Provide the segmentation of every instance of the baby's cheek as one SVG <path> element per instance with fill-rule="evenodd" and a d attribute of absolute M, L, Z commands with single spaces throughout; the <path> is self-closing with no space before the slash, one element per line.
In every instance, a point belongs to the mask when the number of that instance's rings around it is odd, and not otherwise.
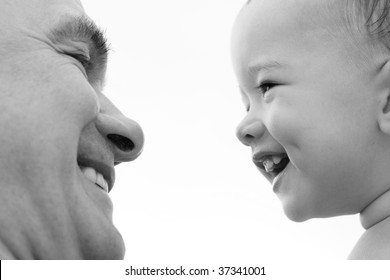
<path fill-rule="evenodd" d="M 271 112 L 268 117 L 267 124 L 268 129 L 273 138 L 280 144 L 282 145 L 284 149 L 288 149 L 289 147 L 298 145 L 297 140 L 297 136 L 299 129 L 300 131 L 299 123 L 297 120 L 298 116 L 293 116 L 292 114 L 288 114 L 288 112 L 282 113 L 278 112 L 274 111 L 276 112 Z"/>
<path fill-rule="evenodd" d="M 313 117 L 305 117 L 301 110 L 294 110 L 287 108 L 281 113 L 280 109 L 277 113 L 270 115 L 268 126 L 270 133 L 277 142 L 281 145 L 288 155 L 294 166 L 303 171 L 308 169 L 313 162 L 319 162 L 324 154 L 329 155 L 329 147 L 335 147 L 331 135 L 327 135 L 327 132 L 316 123 Z"/>

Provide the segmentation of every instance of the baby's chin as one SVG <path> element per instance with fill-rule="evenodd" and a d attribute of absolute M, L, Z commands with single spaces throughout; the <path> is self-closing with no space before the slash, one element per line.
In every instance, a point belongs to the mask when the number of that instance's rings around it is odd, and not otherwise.
<path fill-rule="evenodd" d="M 324 209 L 316 206 L 318 204 L 303 201 L 297 202 L 298 201 L 291 202 L 293 201 L 282 201 L 283 210 L 287 218 L 294 222 L 300 223 L 315 218 L 328 218 L 340 216 L 345 215 L 357 214 L 358 211 L 353 212 L 349 212 L 339 209 L 339 211 L 335 211 L 336 207 L 331 208 L 331 207 Z"/>
<path fill-rule="evenodd" d="M 325 215 L 324 209 L 321 210 L 316 208 L 316 203 L 313 203 L 313 201 L 301 199 L 297 199 L 292 197 L 279 197 L 283 208 L 284 213 L 288 219 L 292 220 L 291 221 L 300 223 L 315 218 L 323 218 L 335 216 L 328 213 L 330 215 Z"/>
<path fill-rule="evenodd" d="M 299 223 L 304 222 L 310 219 L 315 218 L 311 216 L 310 216 L 306 213 L 303 212 L 305 211 L 302 211 L 293 207 L 291 207 L 283 206 L 283 209 L 286 216 L 291 221 Z"/>

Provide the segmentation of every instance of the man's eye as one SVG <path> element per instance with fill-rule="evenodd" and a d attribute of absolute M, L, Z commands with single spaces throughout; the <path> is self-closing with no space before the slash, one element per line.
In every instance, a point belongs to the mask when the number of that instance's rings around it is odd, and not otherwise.
<path fill-rule="evenodd" d="M 259 87 L 258 88 L 260 89 L 261 93 L 263 96 L 270 90 L 275 86 L 277 85 L 276 83 L 267 81 L 268 82 L 265 82 L 261 83 Z"/>
<path fill-rule="evenodd" d="M 71 54 L 67 54 L 71 57 L 75 59 L 81 63 L 85 70 L 89 70 L 88 69 L 90 65 L 90 59 L 84 55 L 80 54 L 69 53 Z"/>

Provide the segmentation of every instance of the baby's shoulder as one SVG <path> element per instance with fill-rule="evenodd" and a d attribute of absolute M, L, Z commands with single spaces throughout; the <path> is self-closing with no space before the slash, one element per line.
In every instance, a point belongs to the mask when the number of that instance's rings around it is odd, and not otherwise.
<path fill-rule="evenodd" d="M 349 259 L 377 259 L 390 260 L 390 218 L 388 218 L 367 230 L 360 238 L 349 256 Z"/>

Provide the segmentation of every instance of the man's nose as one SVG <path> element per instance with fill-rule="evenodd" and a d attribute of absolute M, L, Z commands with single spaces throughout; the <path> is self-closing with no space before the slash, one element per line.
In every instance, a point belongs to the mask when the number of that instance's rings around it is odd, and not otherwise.
<path fill-rule="evenodd" d="M 128 118 L 121 113 L 110 100 L 105 97 L 101 98 L 101 109 L 96 121 L 96 126 L 99 132 L 104 136 L 113 144 L 114 158 L 116 164 L 127 161 L 131 161 L 137 158 L 141 154 L 144 143 L 144 135 L 142 129 L 138 123 Z"/>
<path fill-rule="evenodd" d="M 249 146 L 257 139 L 261 138 L 264 133 L 266 128 L 265 128 L 264 124 L 260 119 L 255 117 L 250 114 L 248 114 L 240 123 L 237 128 L 236 133 L 237 138 L 245 145 Z"/>

